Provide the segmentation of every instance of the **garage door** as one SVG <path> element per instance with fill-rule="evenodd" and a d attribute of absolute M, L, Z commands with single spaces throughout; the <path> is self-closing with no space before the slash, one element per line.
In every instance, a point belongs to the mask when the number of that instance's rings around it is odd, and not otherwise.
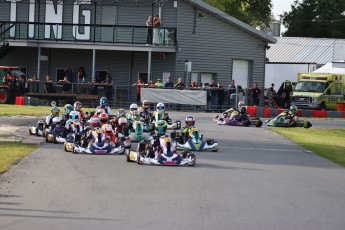
<path fill-rule="evenodd" d="M 243 60 L 233 60 L 232 79 L 235 80 L 235 85 L 241 85 L 243 89 L 246 88 L 248 88 L 249 76 L 249 61 Z"/>

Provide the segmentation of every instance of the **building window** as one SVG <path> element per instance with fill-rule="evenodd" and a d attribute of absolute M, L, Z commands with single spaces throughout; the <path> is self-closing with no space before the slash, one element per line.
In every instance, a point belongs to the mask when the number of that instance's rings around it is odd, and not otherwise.
<path fill-rule="evenodd" d="M 138 79 L 141 78 L 141 79 L 144 83 L 148 83 L 148 73 L 146 72 L 138 72 Z M 152 79 L 152 71 L 151 73 L 151 81 Z"/>
<path fill-rule="evenodd" d="M 57 68 L 56 71 L 56 81 L 63 80 L 65 76 L 65 70 L 64 72 L 65 68 Z"/>

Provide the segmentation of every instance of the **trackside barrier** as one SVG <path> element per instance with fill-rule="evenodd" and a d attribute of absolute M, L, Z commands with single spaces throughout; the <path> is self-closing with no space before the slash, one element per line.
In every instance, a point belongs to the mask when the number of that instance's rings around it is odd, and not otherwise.
<path fill-rule="evenodd" d="M 297 112 L 297 116 L 302 117 L 314 117 L 327 118 L 325 117 L 332 118 L 345 118 L 345 111 L 333 111 L 313 110 L 298 110 Z M 247 106 L 247 112 L 250 116 L 257 117 L 261 117 L 265 118 L 274 117 L 286 110 L 282 109 L 271 108 L 252 106 Z"/>

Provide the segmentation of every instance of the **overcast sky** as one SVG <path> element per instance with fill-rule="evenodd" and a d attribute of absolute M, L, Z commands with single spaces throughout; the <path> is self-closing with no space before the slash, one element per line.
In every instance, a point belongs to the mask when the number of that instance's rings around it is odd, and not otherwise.
<path fill-rule="evenodd" d="M 278 15 L 282 14 L 284 12 L 289 12 L 291 10 L 291 6 L 294 2 L 294 0 L 272 0 L 273 9 L 272 12 L 274 16 L 275 16 L 278 21 L 281 18 Z"/>

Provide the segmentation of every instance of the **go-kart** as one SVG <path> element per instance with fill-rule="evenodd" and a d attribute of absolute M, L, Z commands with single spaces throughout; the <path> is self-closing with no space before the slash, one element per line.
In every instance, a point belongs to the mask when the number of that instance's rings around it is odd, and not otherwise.
<path fill-rule="evenodd" d="M 176 130 L 181 128 L 181 121 L 178 120 L 174 122 L 170 119 L 169 118 L 167 114 L 162 112 L 155 112 L 153 122 L 152 121 L 153 125 L 156 121 L 161 120 L 165 120 L 167 123 L 167 129 L 170 130 Z"/>
<path fill-rule="evenodd" d="M 212 119 L 219 125 L 241 126 L 246 126 L 246 127 L 250 126 L 261 127 L 263 123 L 260 118 L 256 117 L 252 117 L 246 113 L 241 113 L 237 111 L 232 109 L 231 111 L 230 109 L 228 110 L 220 116 L 216 116 Z M 234 116 L 231 120 L 230 118 L 233 113 Z M 232 112 L 227 112 L 230 111 Z"/>
<path fill-rule="evenodd" d="M 64 128 L 62 124 L 61 125 L 62 118 L 60 117 L 54 117 L 52 120 L 52 125 L 51 123 L 50 127 L 47 127 L 44 132 L 45 134 L 45 138 L 47 143 L 55 143 L 55 144 L 59 143 L 63 143 L 65 142 L 65 138 L 63 136 L 64 132 Z"/>
<path fill-rule="evenodd" d="M 312 127 L 312 125 L 310 121 L 299 120 L 295 121 L 297 120 L 291 118 L 291 115 L 289 115 L 288 111 L 283 111 L 283 112 L 276 116 L 275 118 L 266 120 L 265 122 L 267 126 L 282 127 L 301 127 L 308 128 Z"/>
<path fill-rule="evenodd" d="M 137 120 L 136 120 L 132 122 L 132 125 L 131 125 L 134 131 L 131 131 L 129 135 L 127 136 L 131 139 L 130 140 L 134 142 L 147 141 L 151 139 L 151 135 L 148 133 L 143 132 L 144 128 L 143 127 L 143 123 L 141 121 Z"/>
<path fill-rule="evenodd" d="M 143 141 L 138 144 L 136 151 L 132 151 L 127 149 L 125 153 L 127 161 L 130 162 L 136 162 L 141 165 L 143 164 L 148 165 L 161 165 L 166 166 L 170 165 L 177 166 L 194 166 L 196 162 L 195 154 L 188 151 L 183 151 L 181 154 L 176 151 L 170 138 L 168 137 L 157 137 L 153 139 L 148 143 Z M 160 148 L 156 148 L 159 143 L 161 146 Z"/>
<path fill-rule="evenodd" d="M 218 142 L 213 140 L 214 139 L 208 139 L 205 141 L 202 140 L 203 138 L 199 131 L 196 127 L 192 127 L 190 128 L 189 128 L 187 133 L 181 132 L 175 132 L 171 133 L 171 137 L 175 140 L 176 144 L 176 149 L 179 150 L 201 151 L 210 151 L 215 152 L 219 151 Z"/>
<path fill-rule="evenodd" d="M 29 134 L 32 135 L 42 136 L 43 134 L 43 132 L 45 124 L 44 120 L 40 119 L 42 120 L 38 120 L 37 125 L 38 126 L 30 126 L 29 129 Z"/>

